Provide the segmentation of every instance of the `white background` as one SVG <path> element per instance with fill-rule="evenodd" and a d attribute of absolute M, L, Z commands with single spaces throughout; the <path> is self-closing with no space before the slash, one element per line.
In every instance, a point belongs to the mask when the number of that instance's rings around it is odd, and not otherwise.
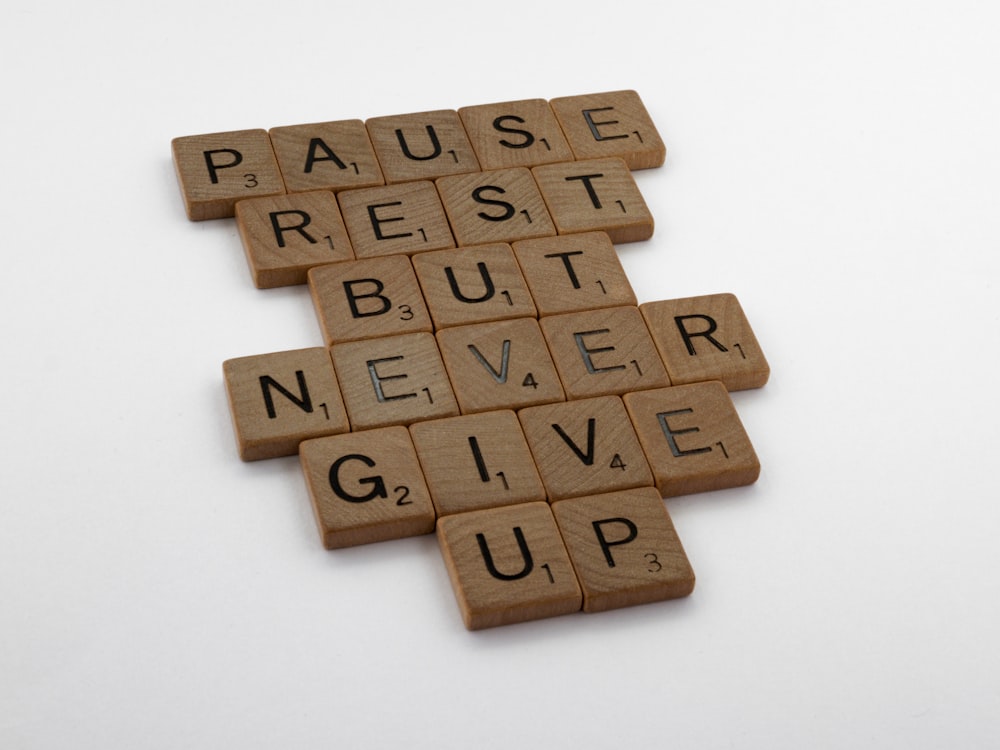
<path fill-rule="evenodd" d="M 517 3 L 201 2 L 8 3 L 0 29 L 0 186 L 3 362 L 0 375 L 0 747 L 5 748 L 672 748 L 990 748 L 1000 746 L 1000 593 L 997 354 L 1000 349 L 1000 14 L 995 3 L 968 0 L 888 2 Z M 474 633 L 465 630 L 433 535 L 331 553 L 322 549 L 296 458 L 244 464 L 237 457 L 220 374 L 223 359 L 323 343 L 306 289 L 255 290 L 233 221 L 190 223 L 184 214 L 168 148 L 175 136 L 623 89 L 638 90 L 669 148 L 665 167 L 636 174 L 657 226 L 652 240 L 618 247 L 640 301 L 727 291 L 739 296 L 773 369 L 766 388 L 733 396 L 764 469 L 756 486 L 667 501 L 699 579 L 691 598 L 597 615 L 576 615 Z"/>

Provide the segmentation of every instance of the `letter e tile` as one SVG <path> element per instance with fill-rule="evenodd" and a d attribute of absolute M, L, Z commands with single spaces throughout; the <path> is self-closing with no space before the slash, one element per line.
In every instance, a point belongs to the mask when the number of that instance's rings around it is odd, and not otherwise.
<path fill-rule="evenodd" d="M 407 429 L 401 426 L 383 428 L 308 440 L 301 443 L 299 455 L 322 541 L 327 550 L 434 532 L 436 515 Z"/>
<path fill-rule="evenodd" d="M 552 504 L 552 510 L 563 537 L 583 591 L 583 612 L 595 612 L 689 596 L 695 586 L 695 575 L 662 498 L 653 487 L 562 500 Z"/>
<path fill-rule="evenodd" d="M 718 380 L 626 394 L 623 400 L 654 475 L 657 488 L 664 497 L 716 490 L 752 484 L 759 476 L 761 466 L 726 388 Z"/>
<path fill-rule="evenodd" d="M 581 609 L 582 593 L 548 503 L 538 502 L 461 513 L 440 518 L 437 525 L 437 536 L 466 627 L 475 630 L 573 613 Z"/>
<path fill-rule="evenodd" d="M 329 354 L 326 349 L 317 347 L 236 358 L 223 362 L 224 379 L 241 459 L 248 461 L 295 454 L 301 441 L 311 438 L 347 432 L 349 425 Z"/>

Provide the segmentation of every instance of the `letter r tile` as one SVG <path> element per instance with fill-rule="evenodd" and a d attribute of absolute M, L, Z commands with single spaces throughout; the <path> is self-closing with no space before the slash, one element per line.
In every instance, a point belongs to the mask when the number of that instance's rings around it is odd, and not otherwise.
<path fill-rule="evenodd" d="M 738 299 L 733 294 L 716 294 L 645 303 L 639 307 L 674 385 L 711 380 L 719 380 L 731 391 L 763 387 L 769 378 L 770 368 Z"/>
<path fill-rule="evenodd" d="M 445 562 L 466 627 L 474 630 L 573 613 L 580 610 L 582 603 L 581 589 L 548 503 L 537 502 L 461 513 L 440 518 L 437 524 L 437 535 Z"/>
<path fill-rule="evenodd" d="M 311 438 L 347 432 L 350 428 L 333 367 L 326 349 L 318 347 L 235 358 L 223 362 L 224 379 L 240 455 L 243 460 L 248 461 L 296 454 L 300 442 Z"/>
<path fill-rule="evenodd" d="M 695 586 L 695 575 L 662 498 L 654 488 L 648 487 L 556 501 L 552 509 L 583 590 L 583 612 L 595 612 L 689 596 Z"/>
<path fill-rule="evenodd" d="M 328 550 L 434 532 L 436 515 L 407 429 L 401 425 L 308 440 L 301 443 L 299 456 L 322 542 Z"/>
<path fill-rule="evenodd" d="M 188 218 L 194 221 L 233 217 L 236 202 L 245 198 L 284 194 L 286 190 L 267 132 L 261 129 L 246 130 L 179 137 L 172 140 L 173 160 Z"/>
<path fill-rule="evenodd" d="M 759 460 L 725 387 L 718 380 L 625 394 L 623 400 L 653 473 L 657 488 L 663 497 L 668 497 L 749 485 L 757 480 L 760 472 Z"/>

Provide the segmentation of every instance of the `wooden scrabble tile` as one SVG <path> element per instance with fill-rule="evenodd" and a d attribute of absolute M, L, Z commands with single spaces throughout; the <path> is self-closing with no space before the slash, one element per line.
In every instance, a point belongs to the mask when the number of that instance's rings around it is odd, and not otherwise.
<path fill-rule="evenodd" d="M 439 516 L 491 507 L 546 500 L 546 495 L 516 414 L 508 409 L 422 422 L 410 425 L 410 431 L 425 478 Z"/>
<path fill-rule="evenodd" d="M 389 427 L 308 440 L 301 444 L 299 456 L 322 541 L 326 549 L 335 549 L 434 532 L 436 515 L 407 429 L 402 426 Z"/>
<path fill-rule="evenodd" d="M 563 500 L 553 504 L 552 509 L 583 591 L 583 612 L 596 612 L 688 596 L 694 589 L 695 575 L 663 501 L 655 489 L 650 487 Z"/>
<path fill-rule="evenodd" d="M 384 179 L 366 128 L 362 119 L 345 120 L 277 127 L 269 129 L 269 134 L 287 190 L 297 192 L 324 189 L 333 191 L 382 185 Z"/>
<path fill-rule="evenodd" d="M 420 181 L 404 184 L 342 191 L 336 195 L 356 256 L 360 258 L 413 253 L 455 247 L 453 236 L 436 188 L 431 181 Z"/>
<path fill-rule="evenodd" d="M 522 317 L 536 317 L 536 308 L 519 265 L 510 246 L 504 242 L 484 245 L 428 252 L 414 255 L 411 260 L 435 327 L 439 329 L 452 326 Z"/>
<path fill-rule="evenodd" d="M 447 175 L 479 171 L 480 166 L 457 111 L 451 110 L 438 110 L 425 112 L 369 118 L 365 123 L 387 184 L 419 180 L 431 180 Z"/>
<path fill-rule="evenodd" d="M 437 332 L 437 340 L 460 407 L 463 414 L 500 409 L 515 409 L 526 406 L 564 400 L 563 390 L 537 321 L 531 317 L 511 320 L 447 328 Z"/>
<path fill-rule="evenodd" d="M 665 160 L 666 148 L 645 106 L 635 91 L 627 90 L 556 98 L 551 100 L 550 104 L 578 160 L 611 157 L 623 158 L 631 170 L 661 166 Z"/>
<path fill-rule="evenodd" d="M 282 194 L 286 192 L 277 162 L 267 132 L 262 129 L 245 130 L 179 137 L 172 140 L 173 160 L 188 218 L 194 221 L 233 217 L 236 201 L 247 198 Z"/>
<path fill-rule="evenodd" d="M 673 383 L 680 384 L 712 380 L 722 381 L 730 391 L 762 387 L 769 378 L 770 368 L 738 299 L 732 294 L 726 293 L 644 303 L 640 308 Z"/>
<path fill-rule="evenodd" d="M 653 218 L 625 162 L 616 158 L 545 165 L 531 169 L 559 234 L 594 231 L 605 231 L 614 243 L 626 243 L 650 238 L 654 230 Z"/>
<path fill-rule="evenodd" d="M 325 341 L 329 344 L 415 332 L 433 332 L 433 327 L 415 274 L 407 255 L 363 259 L 315 267 L 310 270 L 308 277 L 310 292 Z"/>
<path fill-rule="evenodd" d="M 653 478 L 646 459 L 622 402 L 618 396 L 600 397 L 524 408 L 517 412 L 527 441 L 550 501 L 566 498 L 653 485 Z"/>
<path fill-rule="evenodd" d="M 437 536 L 466 627 L 475 630 L 579 612 L 582 604 L 582 594 L 564 544 L 547 503 L 539 502 L 460 513 L 440 518 L 437 524 Z"/>
<path fill-rule="evenodd" d="M 603 232 L 588 232 L 514 242 L 511 247 L 522 270 L 540 316 L 625 305 L 637 305 L 637 299 L 609 236 Z"/>
<path fill-rule="evenodd" d="M 722 489 L 751 484 L 757 480 L 761 468 L 757 456 L 725 387 L 718 380 L 626 394 L 623 400 L 653 472 L 657 488 L 666 497 Z"/>
<path fill-rule="evenodd" d="M 542 317 L 539 322 L 568 399 L 582 398 L 670 386 L 670 381 L 638 308 L 633 305 Z"/>
<path fill-rule="evenodd" d="M 515 167 L 529 167 L 549 163 L 574 160 L 574 155 L 548 102 L 543 99 L 523 100 L 464 107 L 458 110 L 482 169 L 487 170 Z"/>
<path fill-rule="evenodd" d="M 327 190 L 316 191 L 248 199 L 237 202 L 235 209 L 236 222 L 255 285 L 259 288 L 269 288 L 306 283 L 307 273 L 312 266 L 355 258 L 334 194 Z"/>
<path fill-rule="evenodd" d="M 461 246 L 511 241 L 556 235 L 556 231 L 534 179 L 527 168 L 512 168 L 439 178 L 436 184 L 457 243 Z"/>
<path fill-rule="evenodd" d="M 457 415 L 459 410 L 433 335 L 429 333 L 412 333 L 332 345 L 330 350 L 352 429 L 359 430 L 396 425 L 407 425 L 417 421 Z"/>
<path fill-rule="evenodd" d="M 235 358 L 223 362 L 224 379 L 240 455 L 243 460 L 248 461 L 295 454 L 301 441 L 311 438 L 347 432 L 349 425 L 335 374 L 327 350 L 318 347 Z"/>

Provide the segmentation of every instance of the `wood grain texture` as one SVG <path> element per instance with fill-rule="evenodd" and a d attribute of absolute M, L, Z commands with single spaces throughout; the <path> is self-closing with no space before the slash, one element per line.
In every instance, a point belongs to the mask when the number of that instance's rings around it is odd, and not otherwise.
<path fill-rule="evenodd" d="M 669 386 L 670 381 L 637 306 L 622 306 L 591 311 L 585 311 L 542 317 L 539 323 L 568 399 L 585 398 Z"/>
<path fill-rule="evenodd" d="M 480 171 L 480 166 L 457 111 L 453 110 L 437 110 L 431 111 L 369 118 L 365 123 L 387 184 L 391 184 L 420 180 L 432 180 L 447 175 Z"/>
<path fill-rule="evenodd" d="M 364 259 L 315 267 L 309 271 L 308 278 L 310 292 L 324 338 L 328 345 L 350 341 L 416 332 L 431 332 L 433 328 L 415 273 L 407 256 L 399 255 Z"/>
<path fill-rule="evenodd" d="M 462 246 L 501 242 L 509 243 L 518 240 L 557 235 L 556 230 L 534 178 L 528 168 L 511 168 L 445 177 L 435 181 L 457 244 Z"/>
<path fill-rule="evenodd" d="M 459 410 L 433 335 L 428 333 L 412 333 L 332 345 L 330 350 L 352 429 L 358 430 L 397 425 L 407 425 L 418 421 L 458 415 Z"/>
<path fill-rule="evenodd" d="M 680 384 L 712 380 L 719 380 L 731 391 L 763 387 L 769 379 L 770 367 L 737 297 L 729 293 L 724 293 L 644 303 L 640 308 L 673 383 Z"/>
<path fill-rule="evenodd" d="M 443 556 L 466 627 L 475 630 L 574 613 L 582 608 L 582 594 L 564 544 L 548 504 L 540 502 L 457 514 L 440 518 L 437 524 L 437 535 Z"/>
<path fill-rule="evenodd" d="M 564 392 L 537 321 L 531 318 L 518 319 L 447 328 L 437 332 L 436 337 L 462 413 L 468 413 L 521 407 L 564 400 Z"/>
<path fill-rule="evenodd" d="M 308 270 L 318 265 L 353 259 L 354 253 L 336 200 L 332 192 L 325 190 L 240 200 L 235 207 L 236 223 L 255 285 L 259 288 L 272 288 L 306 283 Z"/>
<path fill-rule="evenodd" d="M 516 414 L 508 409 L 416 423 L 410 426 L 411 435 L 436 508 L 440 516 L 484 508 L 546 500 L 546 494 Z"/>
<path fill-rule="evenodd" d="M 396 426 L 308 440 L 301 444 L 299 456 L 322 542 L 328 550 L 430 533 L 434 531 L 436 516 L 407 428 Z"/>
<path fill-rule="evenodd" d="M 583 612 L 595 612 L 685 597 L 692 593 L 695 583 L 695 575 L 662 498 L 653 487 L 568 499 L 554 503 L 552 509 L 583 591 Z"/>
<path fill-rule="evenodd" d="M 335 373 L 327 349 L 316 347 L 242 357 L 228 360 L 223 363 L 224 380 L 240 457 L 248 461 L 296 454 L 300 442 L 310 438 L 347 432 L 350 428 Z"/>
<path fill-rule="evenodd" d="M 454 239 L 438 194 L 433 182 L 421 181 L 388 186 L 342 191 L 336 195 L 356 256 L 360 258 L 413 253 L 455 247 Z"/>
<path fill-rule="evenodd" d="M 617 396 L 600 397 L 524 408 L 517 412 L 527 442 L 550 501 L 566 498 L 653 485 L 653 476 L 621 399 Z"/>
<path fill-rule="evenodd" d="M 412 256 L 412 263 L 436 329 L 461 325 L 524 317 L 536 317 L 536 306 L 510 245 L 503 243 L 491 244 L 422 253 Z"/>
<path fill-rule="evenodd" d="M 623 159 L 630 169 L 657 168 L 665 162 L 666 150 L 662 139 L 640 96 L 632 89 L 554 98 L 550 104 L 569 142 L 577 160 L 616 157 Z"/>
<path fill-rule="evenodd" d="M 574 160 L 574 155 L 548 102 L 542 98 L 462 107 L 458 111 L 483 170 L 517 167 L 529 167 L 549 163 Z"/>
<path fill-rule="evenodd" d="M 627 305 L 637 305 L 637 299 L 610 238 L 605 232 L 587 232 L 583 233 L 513 242 L 511 246 L 536 305 L 539 316 Z"/>
<path fill-rule="evenodd" d="M 724 489 L 752 484 L 759 478 L 760 463 L 727 390 L 718 380 L 626 394 L 623 400 L 653 473 L 657 487 L 663 497 L 668 497 Z"/>
<path fill-rule="evenodd" d="M 235 202 L 247 198 L 282 194 L 287 191 L 266 130 L 260 129 L 244 130 L 178 137 L 172 140 L 172 152 L 175 169 L 188 218 L 195 221 L 234 217 Z"/>
<path fill-rule="evenodd" d="M 649 239 L 654 233 L 654 220 L 637 185 L 625 162 L 617 158 L 611 158 L 546 165 L 531 169 L 559 234 L 598 231 L 606 232 L 614 243 L 626 243 Z"/>
<path fill-rule="evenodd" d="M 359 119 L 345 120 L 275 127 L 268 131 L 286 187 L 289 192 L 299 192 L 323 189 L 338 192 L 342 190 L 383 185 L 384 179 L 364 122 Z"/>

